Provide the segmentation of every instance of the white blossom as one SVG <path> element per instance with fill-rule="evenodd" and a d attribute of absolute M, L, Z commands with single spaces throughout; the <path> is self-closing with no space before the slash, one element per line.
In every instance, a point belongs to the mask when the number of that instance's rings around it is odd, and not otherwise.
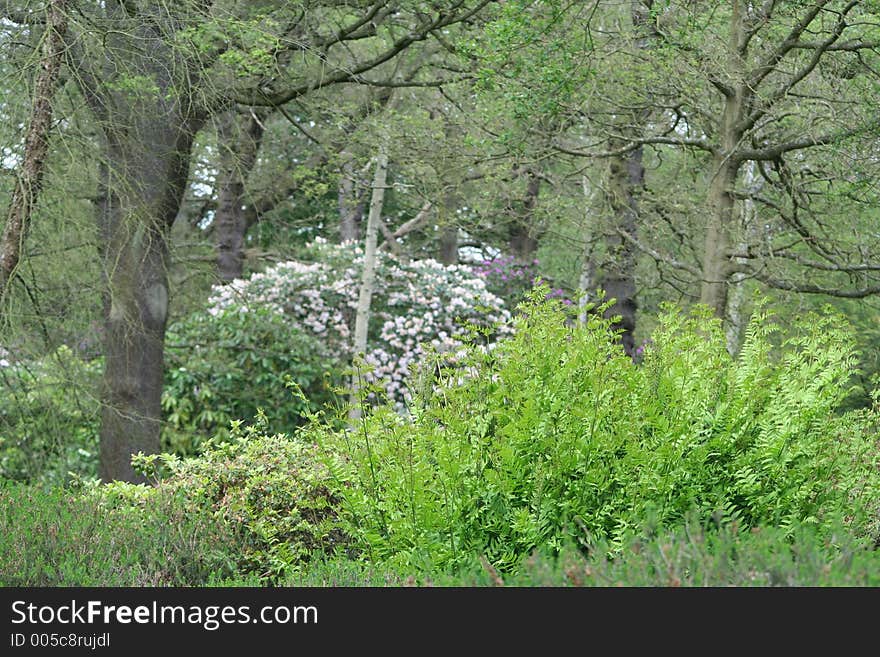
<path fill-rule="evenodd" d="M 459 338 L 464 322 L 481 326 L 497 326 L 500 335 L 510 332 L 509 323 L 510 315 L 501 299 L 488 291 L 483 280 L 465 266 L 448 266 L 431 259 L 402 262 L 390 254 L 380 252 L 377 256 L 377 282 L 372 303 L 371 327 L 365 361 L 373 370 L 366 375 L 370 380 L 381 381 L 388 398 L 400 404 L 408 398 L 406 383 L 412 366 L 417 365 L 425 355 L 424 345 L 430 345 L 434 351 L 451 355 L 462 351 L 463 344 Z M 217 318 L 227 311 L 246 312 L 248 308 L 261 307 L 283 316 L 295 328 L 309 333 L 320 340 L 328 355 L 350 357 L 352 325 L 358 297 L 363 251 L 354 241 L 336 245 L 318 237 L 308 248 L 314 262 L 284 261 L 253 275 L 213 289 L 208 312 Z"/>

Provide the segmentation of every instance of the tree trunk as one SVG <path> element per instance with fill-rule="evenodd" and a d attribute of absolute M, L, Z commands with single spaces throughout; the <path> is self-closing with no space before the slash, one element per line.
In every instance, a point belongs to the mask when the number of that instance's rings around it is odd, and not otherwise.
<path fill-rule="evenodd" d="M 591 302 L 590 293 L 594 291 L 595 271 L 595 267 L 592 257 L 591 248 L 585 254 L 582 262 L 578 285 L 580 296 L 578 300 L 578 324 L 585 325 L 588 319 L 588 307 Z"/>
<path fill-rule="evenodd" d="M 103 481 L 120 480 L 140 483 L 145 479 L 134 472 L 130 462 L 132 454 L 159 452 L 160 442 L 165 330 L 168 314 L 168 239 L 185 191 L 195 134 L 205 122 L 205 110 L 198 110 L 186 63 L 157 27 L 164 20 L 163 7 L 142 3 L 143 15 L 131 21 L 120 3 L 106 3 L 107 16 L 123 27 L 107 33 L 101 44 L 102 52 L 89 59 L 76 57 L 73 74 L 103 133 L 104 157 L 100 164 L 99 199 L 96 205 L 103 271 L 105 328 L 99 473 Z"/>
<path fill-rule="evenodd" d="M 582 176 L 582 187 L 585 205 L 588 209 L 585 213 L 583 238 L 584 248 L 578 285 L 579 296 L 578 303 L 579 309 L 577 322 L 581 325 L 586 325 L 588 318 L 588 306 L 592 300 L 589 296 L 595 292 L 595 273 L 593 232 L 594 228 L 589 207 L 592 194 L 587 176 Z"/>
<path fill-rule="evenodd" d="M 6 295 L 9 283 L 20 260 L 21 252 L 27 234 L 31 216 L 39 195 L 43 178 L 52 120 L 52 102 L 64 53 L 64 34 L 67 28 L 66 8 L 67 0 L 52 0 L 48 7 L 40 67 L 35 82 L 33 104 L 25 145 L 24 159 L 19 176 L 14 187 L 0 244 L 0 305 Z"/>
<path fill-rule="evenodd" d="M 382 215 L 386 185 L 388 160 L 384 146 L 379 148 L 372 187 L 372 192 L 365 238 L 364 261 L 355 320 L 353 354 L 354 359 L 362 357 L 366 353 L 368 328 L 370 319 L 372 298 L 375 284 L 375 273 L 379 224 L 382 220 Z M 360 387 L 359 375 L 355 373 L 352 379 L 352 398 L 351 419 L 359 417 L 358 394 Z"/>
<path fill-rule="evenodd" d="M 746 275 L 742 273 L 734 273 L 730 278 L 730 291 L 728 296 L 726 316 L 728 321 L 726 333 L 728 351 L 731 355 L 735 355 L 739 352 L 742 340 L 742 334 L 747 322 L 745 308 L 745 287 Z M 744 237 L 737 246 L 737 252 L 746 252 L 750 242 L 758 235 L 758 218 L 755 203 L 751 198 L 747 198 L 742 201 L 740 216 L 742 229 Z M 759 193 L 763 185 L 763 179 L 756 175 L 757 166 L 753 161 L 746 164 L 745 171 L 745 184 L 751 197 Z M 747 259 L 738 257 L 734 260 L 739 264 L 747 264 Z"/>
<path fill-rule="evenodd" d="M 169 234 L 186 186 L 193 132 L 182 131 L 163 123 L 160 115 L 151 122 L 146 118 L 135 133 L 144 137 L 136 142 L 108 138 L 108 166 L 104 167 L 99 215 L 105 282 L 105 328 L 102 426 L 100 433 L 100 475 L 103 480 L 143 481 L 131 466 L 131 456 L 139 452 L 156 453 L 160 449 L 161 403 L 164 369 L 164 342 L 169 296 L 167 275 Z"/>
<path fill-rule="evenodd" d="M 359 241 L 361 237 L 361 226 L 365 209 L 356 182 L 356 174 L 354 157 L 348 150 L 341 153 L 342 162 L 338 187 L 338 206 L 340 226 L 340 242 Z"/>
<path fill-rule="evenodd" d="M 715 162 L 715 176 L 709 189 L 709 217 L 705 236 L 702 271 L 701 302 L 712 308 L 718 318 L 724 319 L 727 305 L 728 283 L 731 268 L 729 260 L 730 234 L 734 217 L 734 200 L 733 193 L 738 171 L 738 163 L 718 157 Z"/>
<path fill-rule="evenodd" d="M 709 215 L 705 236 L 702 269 L 701 302 L 712 308 L 718 318 L 724 319 L 727 307 L 728 281 L 731 271 L 729 256 L 735 209 L 734 190 L 741 163 L 736 154 L 743 135 L 741 126 L 744 112 L 744 95 L 746 91 L 742 82 L 742 63 L 739 53 L 745 38 L 744 13 L 740 2 L 734 2 L 728 51 L 730 77 L 736 81 L 729 94 L 725 98 L 723 111 L 719 126 L 721 149 L 714 159 L 713 178 L 710 184 L 708 197 Z"/>
<path fill-rule="evenodd" d="M 459 205 L 456 186 L 450 184 L 444 194 L 443 204 L 439 219 L 439 227 L 440 231 L 438 251 L 438 260 L 445 265 L 451 265 L 458 264 L 459 258 L 458 250 L 459 244 L 459 229 L 456 220 L 456 211 Z"/>
<path fill-rule="evenodd" d="M 223 151 L 221 176 L 214 220 L 217 248 L 217 266 L 219 278 L 227 283 L 243 275 L 245 239 L 249 224 L 245 215 L 245 183 L 256 162 L 264 131 L 262 119 L 252 113 L 244 115 L 231 111 L 221 120 L 218 130 L 220 147 Z"/>
<path fill-rule="evenodd" d="M 525 194 L 518 208 L 508 208 L 511 219 L 508 237 L 508 245 L 510 252 L 519 263 L 530 264 L 534 259 L 538 244 L 537 232 L 534 223 L 534 213 L 540 191 L 541 179 L 530 172 Z"/>
<path fill-rule="evenodd" d="M 620 331 L 620 341 L 626 354 L 632 358 L 634 351 L 634 334 L 637 310 L 635 272 L 637 256 L 633 243 L 621 235 L 619 231 L 635 237 L 637 233 L 639 212 L 636 193 L 644 187 L 644 168 L 642 162 L 643 153 L 641 146 L 624 156 L 611 159 L 608 187 L 610 204 L 613 214 L 613 230 L 607 231 L 605 237 L 606 250 L 600 285 L 605 291 L 607 299 L 614 299 L 613 303 L 605 312 L 606 317 L 619 317 L 613 324 L 613 328 Z"/>
<path fill-rule="evenodd" d="M 439 248 L 439 261 L 445 265 L 451 265 L 458 264 L 459 259 L 458 252 L 458 227 L 454 224 L 445 224 L 441 230 Z"/>
<path fill-rule="evenodd" d="M 633 242 L 620 233 L 637 238 L 640 225 L 638 195 L 644 188 L 643 148 L 639 146 L 628 153 L 611 159 L 609 163 L 609 174 L 607 187 L 608 201 L 613 215 L 611 229 L 604 234 L 605 258 L 602 264 L 602 277 L 598 285 L 606 291 L 606 298 L 615 300 L 605 312 L 605 317 L 619 317 L 613 324 L 614 329 L 620 331 L 620 341 L 627 356 L 633 357 L 634 351 L 637 304 L 636 297 L 636 277 L 637 254 Z M 650 11 L 652 3 L 644 0 L 634 0 L 631 4 L 631 18 L 635 32 L 635 48 L 642 51 L 648 47 L 648 38 L 653 34 L 650 22 Z M 641 109 L 632 118 L 633 125 L 642 125 L 650 119 L 650 109 Z"/>

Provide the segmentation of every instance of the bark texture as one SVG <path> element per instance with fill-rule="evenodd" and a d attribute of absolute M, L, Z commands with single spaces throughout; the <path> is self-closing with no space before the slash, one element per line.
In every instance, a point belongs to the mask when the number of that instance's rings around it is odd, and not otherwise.
<path fill-rule="evenodd" d="M 363 269 L 356 312 L 353 348 L 353 354 L 355 358 L 361 357 L 366 351 L 372 299 L 375 285 L 375 273 L 379 224 L 383 220 L 382 215 L 386 185 L 388 160 L 385 148 L 381 148 L 377 157 L 372 187 L 370 207 L 366 228 Z M 356 418 L 359 410 L 356 403 L 359 386 L 359 376 L 355 374 L 352 381 L 352 418 Z"/>
<path fill-rule="evenodd" d="M 508 237 L 508 249 L 519 263 L 531 263 L 534 258 L 538 245 L 538 231 L 535 225 L 535 211 L 541 187 L 541 179 L 532 173 L 528 173 L 526 189 L 522 199 L 515 206 L 508 208 L 508 214 L 510 218 Z"/>
<path fill-rule="evenodd" d="M 357 174 L 354 163 L 354 156 L 347 151 L 342 151 L 341 156 L 340 177 L 337 191 L 340 228 L 340 242 L 359 241 L 361 237 L 361 229 L 365 207 L 356 180 Z"/>
<path fill-rule="evenodd" d="M 218 185 L 217 206 L 214 218 L 217 254 L 217 272 L 221 281 L 228 282 L 243 276 L 245 254 L 245 239 L 250 224 L 245 212 L 246 208 L 245 187 L 248 176 L 256 163 L 264 131 L 263 121 L 254 112 L 242 113 L 231 111 L 219 122 L 218 131 L 223 152 L 221 177 Z"/>
<path fill-rule="evenodd" d="M 24 158 L 14 187 L 0 244 L 0 302 L 5 298 L 9 284 L 19 263 L 32 214 L 41 190 L 52 122 L 52 102 L 64 56 L 64 37 L 67 27 L 67 0 L 52 0 L 48 6 L 40 65 L 35 81 L 33 102 L 25 144 Z"/>
<path fill-rule="evenodd" d="M 168 42 L 167 35 L 159 27 L 165 19 L 161 5 L 143 5 L 142 13 L 155 12 L 129 21 L 123 6 L 107 3 L 107 16 L 126 28 L 109 33 L 93 57 L 79 56 L 74 73 L 103 133 L 104 149 L 96 208 L 104 283 L 104 363 L 99 473 L 103 481 L 120 480 L 140 483 L 144 478 L 131 467 L 131 456 L 139 452 L 155 453 L 160 450 L 165 332 L 169 308 L 168 249 L 171 227 L 178 213 L 188 178 L 188 169 L 195 135 L 206 117 L 197 111 L 191 79 L 185 73 L 187 64 Z"/>
<path fill-rule="evenodd" d="M 637 253 L 632 241 L 622 237 L 620 231 L 632 236 L 638 235 L 639 222 L 638 191 L 644 188 L 644 168 L 642 162 L 642 148 L 640 147 L 621 157 L 613 158 L 610 163 L 608 188 L 610 205 L 613 213 L 611 230 L 607 231 L 605 237 L 605 258 L 600 285 L 606 292 L 606 298 L 613 299 L 613 303 L 604 313 L 609 317 L 616 317 L 613 327 L 620 332 L 620 341 L 626 354 L 632 358 L 634 351 L 634 335 L 637 309 L 635 272 L 637 261 Z"/>
<path fill-rule="evenodd" d="M 732 272 L 729 254 L 735 215 L 734 189 L 741 164 L 738 153 L 743 135 L 743 126 L 746 88 L 742 84 L 734 84 L 724 99 L 724 107 L 719 126 L 720 148 L 714 158 L 712 176 L 708 196 L 709 215 L 705 235 L 702 267 L 701 302 L 712 308 L 718 317 L 724 319 L 726 315 L 729 278 Z M 734 2 L 731 20 L 728 60 L 729 76 L 734 80 L 742 80 L 744 76 L 742 59 L 740 53 L 745 51 L 744 42 L 746 38 L 744 9 L 741 2 Z"/>

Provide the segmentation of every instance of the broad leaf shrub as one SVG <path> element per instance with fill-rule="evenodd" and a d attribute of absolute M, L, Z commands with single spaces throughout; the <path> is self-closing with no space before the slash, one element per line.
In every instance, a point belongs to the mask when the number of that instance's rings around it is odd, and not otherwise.
<path fill-rule="evenodd" d="M 208 441 L 199 457 L 183 458 L 168 454 L 135 457 L 132 463 L 157 481 L 153 486 L 113 483 L 99 488 L 100 496 L 108 508 L 128 513 L 138 518 L 150 518 L 157 506 L 171 505 L 184 514 L 205 515 L 220 523 L 233 547 L 234 572 L 268 582 L 299 568 L 316 552 L 334 552 L 345 547 L 346 538 L 337 524 L 336 500 L 327 486 L 328 471 L 316 456 L 316 446 L 282 434 L 267 434 L 265 416 L 258 414 L 257 423 L 244 427 L 236 421 L 227 441 Z"/>
<path fill-rule="evenodd" d="M 373 557 L 400 566 L 452 567 L 479 553 L 504 571 L 537 548 L 557 550 L 567 543 L 586 545 L 603 540 L 620 547 L 651 516 L 664 526 L 676 525 L 693 508 L 704 519 L 718 514 L 745 527 L 765 525 L 786 529 L 803 522 L 821 528 L 839 520 L 858 535 L 877 531 L 878 482 L 877 415 L 875 410 L 837 414 L 855 360 L 850 333 L 843 319 L 832 314 L 812 315 L 791 324 L 790 338 L 776 339 L 781 328 L 761 309 L 752 320 L 740 357 L 731 360 L 719 324 L 704 308 L 685 313 L 666 307 L 640 366 L 625 357 L 607 320 L 592 312 L 584 326 L 574 325 L 563 303 L 542 299 L 547 289 L 538 289 L 514 320 L 515 334 L 489 351 L 474 347 L 454 368 L 437 361 L 438 378 L 416 395 L 407 418 L 387 408 L 365 409 L 358 423 L 338 429 L 338 423 L 316 423 L 302 431 L 322 446 L 341 497 L 346 530 Z"/>
<path fill-rule="evenodd" d="M 388 398 L 402 405 L 405 399 L 410 368 L 424 357 L 426 345 L 437 352 L 453 352 L 460 348 L 467 325 L 495 326 L 510 317 L 502 299 L 487 290 L 485 281 L 465 266 L 447 266 L 430 259 L 404 261 L 381 251 L 377 256 L 375 293 L 372 301 L 368 351 L 363 358 L 370 367 L 369 378 L 381 382 Z M 363 250 L 354 243 L 335 244 L 319 239 L 309 245 L 307 256 L 312 262 L 286 261 L 225 286 L 215 286 L 208 311 L 222 323 L 232 314 L 246 314 L 259 310 L 271 312 L 297 332 L 316 338 L 322 347 L 313 351 L 313 359 L 333 358 L 347 363 L 352 361 L 352 332 L 363 263 Z"/>
<path fill-rule="evenodd" d="M 166 340 L 169 354 L 162 399 L 165 422 L 163 428 L 163 449 L 184 456 L 194 454 L 205 439 L 228 437 L 228 428 L 233 420 L 254 418 L 260 408 L 271 409 L 272 427 L 279 431 L 290 431 L 301 422 L 302 413 L 332 400 L 331 387 L 335 382 L 329 372 L 338 371 L 339 363 L 319 340 L 265 307 L 254 307 L 245 312 L 225 309 L 214 314 L 196 313 L 170 326 Z M 306 395 L 291 395 L 288 387 L 295 383 Z"/>

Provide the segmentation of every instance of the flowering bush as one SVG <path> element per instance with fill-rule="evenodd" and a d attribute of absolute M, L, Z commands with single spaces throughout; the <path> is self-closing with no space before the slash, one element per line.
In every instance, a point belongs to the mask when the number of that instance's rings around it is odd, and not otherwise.
<path fill-rule="evenodd" d="M 539 263 L 537 259 L 524 263 L 519 261 L 513 256 L 500 256 L 490 259 L 485 259 L 473 265 L 472 269 L 475 274 L 486 282 L 487 288 L 493 293 L 503 298 L 508 305 L 514 306 L 521 302 L 529 291 L 535 286 L 543 282 L 537 271 Z M 569 305 L 573 303 L 567 296 L 564 290 L 560 288 L 551 288 L 545 298 L 562 300 L 564 304 Z"/>
<path fill-rule="evenodd" d="M 367 352 L 363 359 L 372 370 L 366 374 L 369 381 L 380 382 L 389 398 L 400 403 L 406 399 L 406 382 L 411 366 L 418 362 L 428 349 L 441 353 L 453 353 L 462 346 L 467 327 L 503 332 L 510 316 L 502 299 L 489 291 L 484 281 L 463 265 L 446 266 L 431 259 L 406 261 L 380 251 L 377 255 L 375 291 L 372 300 Z M 353 242 L 335 246 L 320 238 L 308 246 L 312 263 L 286 261 L 229 285 L 215 288 L 210 300 L 209 312 L 216 317 L 229 312 L 247 313 L 259 308 L 269 309 L 285 319 L 292 327 L 320 339 L 321 357 L 351 359 L 352 337 L 363 262 L 363 250 Z"/>

